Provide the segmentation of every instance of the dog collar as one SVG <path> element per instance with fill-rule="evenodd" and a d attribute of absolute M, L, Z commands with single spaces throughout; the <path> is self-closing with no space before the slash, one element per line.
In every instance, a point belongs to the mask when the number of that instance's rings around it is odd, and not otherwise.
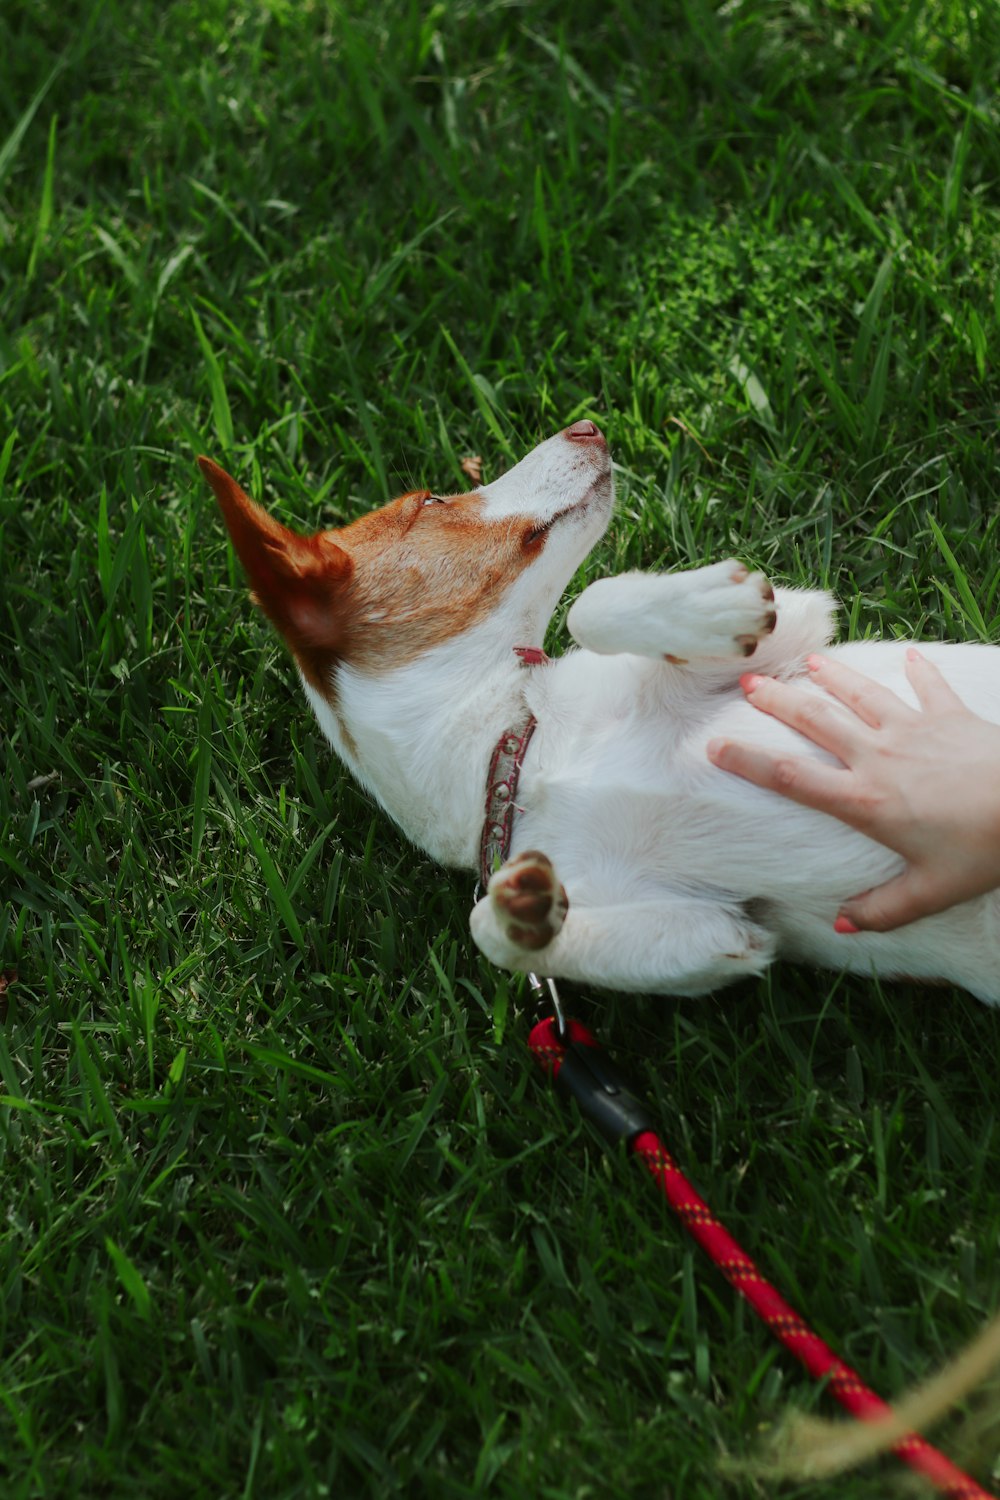
<path fill-rule="evenodd" d="M 495 869 L 505 862 L 509 854 L 516 806 L 515 800 L 522 764 L 537 721 L 530 713 L 518 726 L 506 729 L 494 749 L 488 772 L 484 822 L 480 845 L 479 883 L 476 890 L 476 897 L 486 886 Z M 514 651 L 524 668 L 549 665 L 550 659 L 541 647 L 515 646 Z"/>
<path fill-rule="evenodd" d="M 485 814 L 480 847 L 480 883 L 484 891 L 494 870 L 504 863 L 509 854 L 516 806 L 515 801 L 522 764 L 537 721 L 532 714 L 518 726 L 506 729 L 494 749 L 488 772 Z"/>

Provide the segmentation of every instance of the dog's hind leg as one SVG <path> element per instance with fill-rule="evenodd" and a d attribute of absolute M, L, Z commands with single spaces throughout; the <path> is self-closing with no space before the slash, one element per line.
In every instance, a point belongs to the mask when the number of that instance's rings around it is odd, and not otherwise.
<path fill-rule="evenodd" d="M 544 975 L 629 991 L 700 995 L 763 971 L 775 956 L 775 936 L 751 920 L 739 905 L 672 895 L 648 902 L 600 906 L 574 905 L 567 897 L 548 858 L 531 850 L 510 861 L 493 875 L 486 895 L 476 904 L 471 917 L 472 936 L 483 953 L 500 967 L 517 972 L 536 971 Z"/>

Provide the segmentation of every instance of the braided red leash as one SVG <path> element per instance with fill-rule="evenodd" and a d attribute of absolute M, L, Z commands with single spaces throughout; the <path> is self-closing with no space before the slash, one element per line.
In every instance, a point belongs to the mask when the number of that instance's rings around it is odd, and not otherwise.
<path fill-rule="evenodd" d="M 652 1129 L 646 1128 L 642 1109 L 603 1058 L 595 1038 L 580 1024 L 569 1019 L 562 1030 L 553 1017 L 535 1024 L 528 1042 L 543 1070 L 556 1081 L 565 1068 L 564 1084 L 578 1099 L 584 1112 L 614 1138 L 624 1138 L 655 1179 L 673 1210 L 734 1288 L 746 1299 L 779 1340 L 800 1360 L 815 1378 L 828 1377 L 831 1392 L 844 1407 L 860 1420 L 871 1421 L 892 1415 L 892 1408 L 872 1391 L 811 1329 L 765 1278 L 692 1187 Z M 908 1435 L 895 1444 L 892 1451 L 952 1500 L 993 1500 L 987 1492 L 917 1434 Z"/>

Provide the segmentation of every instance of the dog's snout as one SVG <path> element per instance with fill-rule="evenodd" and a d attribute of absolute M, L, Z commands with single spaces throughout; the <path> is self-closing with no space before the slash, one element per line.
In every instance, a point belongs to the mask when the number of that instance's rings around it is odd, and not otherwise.
<path fill-rule="evenodd" d="M 595 442 L 601 445 L 605 445 L 605 439 L 596 424 L 588 419 L 583 419 L 569 426 L 564 432 L 564 436 L 572 440 L 582 442 Z"/>

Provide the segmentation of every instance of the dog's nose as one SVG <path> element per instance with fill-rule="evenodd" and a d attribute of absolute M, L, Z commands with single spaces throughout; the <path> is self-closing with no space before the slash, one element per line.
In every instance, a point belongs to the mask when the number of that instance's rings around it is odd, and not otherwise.
<path fill-rule="evenodd" d="M 589 441 L 604 445 L 605 441 L 600 429 L 591 420 L 583 419 L 573 424 L 564 430 L 564 436 L 572 440 L 584 442 Z"/>

